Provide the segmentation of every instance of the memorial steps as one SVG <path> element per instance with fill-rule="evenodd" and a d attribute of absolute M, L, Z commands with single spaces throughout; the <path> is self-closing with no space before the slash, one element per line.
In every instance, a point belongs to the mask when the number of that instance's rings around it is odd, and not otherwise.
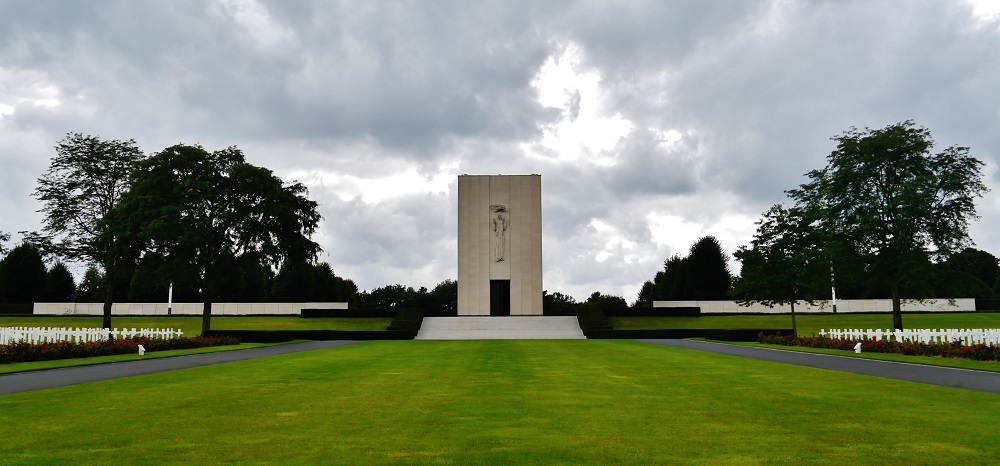
<path fill-rule="evenodd" d="M 415 340 L 487 340 L 510 339 L 585 339 L 576 317 L 552 316 L 513 316 L 493 317 L 464 316 L 460 317 L 425 317 Z"/>

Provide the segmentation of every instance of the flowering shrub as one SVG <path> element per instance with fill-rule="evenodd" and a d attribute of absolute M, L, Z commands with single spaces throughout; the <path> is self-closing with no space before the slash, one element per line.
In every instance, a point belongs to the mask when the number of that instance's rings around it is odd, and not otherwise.
<path fill-rule="evenodd" d="M 129 338 L 111 339 L 104 341 L 78 343 L 64 342 L 37 344 L 22 342 L 6 345 L 0 345 L 0 364 L 7 363 L 63 359 L 80 358 L 98 356 L 137 353 L 139 345 L 143 345 L 146 351 L 157 351 L 206 347 L 238 344 L 241 339 L 222 336 L 162 339 L 138 336 Z"/>
<path fill-rule="evenodd" d="M 834 339 L 826 337 L 774 336 L 761 333 L 758 337 L 758 343 L 844 350 L 852 350 L 859 341 L 862 345 L 862 352 L 893 353 L 908 355 L 945 357 L 989 361 L 1000 361 L 1000 346 L 994 346 L 982 344 L 966 345 L 960 342 L 944 343 L 918 343 L 914 342 L 866 339 L 862 340 Z"/>

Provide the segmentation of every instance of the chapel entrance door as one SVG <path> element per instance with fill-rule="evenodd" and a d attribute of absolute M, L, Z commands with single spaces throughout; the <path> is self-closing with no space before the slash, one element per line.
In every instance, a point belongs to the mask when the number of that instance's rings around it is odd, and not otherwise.
<path fill-rule="evenodd" d="M 511 316 L 510 301 L 510 280 L 490 280 L 490 316 Z"/>

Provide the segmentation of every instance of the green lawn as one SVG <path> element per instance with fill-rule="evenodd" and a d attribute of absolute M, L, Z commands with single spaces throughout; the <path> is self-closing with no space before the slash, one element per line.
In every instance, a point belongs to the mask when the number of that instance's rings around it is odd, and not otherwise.
<path fill-rule="evenodd" d="M 614 329 L 704 328 L 791 328 L 791 314 L 759 315 L 705 315 L 698 317 L 610 317 Z M 796 314 L 798 333 L 805 336 L 818 335 L 821 329 L 844 328 L 873 329 L 878 328 L 886 329 L 892 327 L 892 314 L 834 314 Z M 903 323 L 906 328 L 1000 328 L 1000 313 L 992 312 L 970 312 L 968 313 L 903 313 Z"/>
<path fill-rule="evenodd" d="M 312 318 L 304 319 L 297 316 L 212 316 L 212 328 L 216 330 L 259 330 L 309 330 L 313 329 L 330 330 L 384 330 L 391 323 L 392 318 Z M 188 338 L 201 335 L 201 316 L 123 316 L 112 318 L 112 327 L 117 328 L 180 328 Z M 0 316 L 0 327 L 26 326 L 31 327 L 100 327 L 102 323 L 102 316 L 9 316 Z"/>
<path fill-rule="evenodd" d="M 989 464 L 1000 458 L 1000 443 L 994 425 L 1000 413 L 1000 395 L 890 380 L 625 341 L 579 340 L 571 341 L 382 341 L 0 397 L 0 462 L 44 464 L 89 463 L 135 464 L 261 462 L 265 463 L 416 464 L 612 464 L 635 463 L 766 464 L 780 463 Z"/>

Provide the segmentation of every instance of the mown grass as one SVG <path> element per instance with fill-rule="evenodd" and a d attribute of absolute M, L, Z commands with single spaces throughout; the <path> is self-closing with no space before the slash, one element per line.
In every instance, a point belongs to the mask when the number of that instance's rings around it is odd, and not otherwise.
<path fill-rule="evenodd" d="M 1000 443 L 993 427 L 1000 410 L 1000 397 L 994 394 L 863 376 L 626 341 L 425 341 L 375 342 L 19 394 L 0 396 L 0 454 L 10 464 L 107 463 L 119 464 L 259 462 L 263 463 L 432 464 L 800 464 L 805 463 L 988 464 L 1000 457 Z"/>
<path fill-rule="evenodd" d="M 384 330 L 391 322 L 392 318 L 312 318 L 304 319 L 297 316 L 213 316 L 211 320 L 213 330 L 375 330 Z M 117 316 L 112 318 L 112 327 L 117 328 L 180 328 L 185 336 L 192 337 L 201 335 L 202 316 Z M 0 317 L 0 327 L 26 326 L 31 327 L 54 327 L 93 328 L 102 327 L 102 316 L 30 316 L 8 315 Z"/>
<path fill-rule="evenodd" d="M 698 317 L 610 317 L 614 329 L 706 328 L 791 328 L 791 314 L 757 314 L 755 315 L 705 315 Z M 803 336 L 818 335 L 821 330 L 835 328 L 883 329 L 892 328 L 892 315 L 887 313 L 873 314 L 825 314 L 796 314 L 798 333 Z M 903 313 L 903 323 L 905 328 L 1000 328 L 1000 313 L 990 312 L 963 312 L 961 313 Z"/>

